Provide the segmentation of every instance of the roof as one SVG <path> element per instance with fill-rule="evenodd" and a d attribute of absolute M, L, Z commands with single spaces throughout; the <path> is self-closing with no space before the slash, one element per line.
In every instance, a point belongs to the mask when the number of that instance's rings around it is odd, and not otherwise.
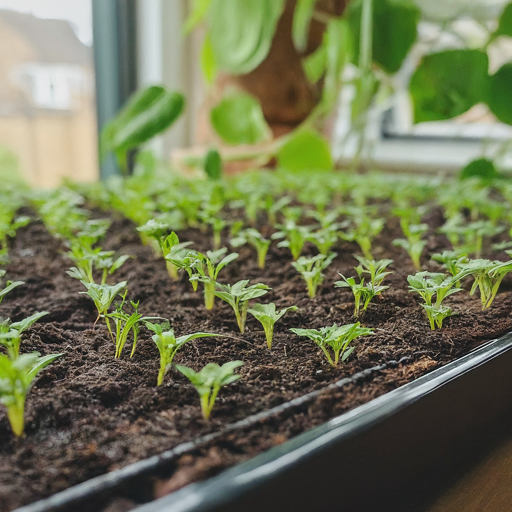
<path fill-rule="evenodd" d="M 76 35 L 70 23 L 64 20 L 46 19 L 37 18 L 31 14 L 21 13 L 15 11 L 0 9 L 0 22 L 3 22 L 19 33 L 22 37 L 30 42 L 34 49 L 38 61 L 48 63 L 70 63 L 84 65 L 90 65 L 92 61 L 92 50 L 81 42 Z"/>

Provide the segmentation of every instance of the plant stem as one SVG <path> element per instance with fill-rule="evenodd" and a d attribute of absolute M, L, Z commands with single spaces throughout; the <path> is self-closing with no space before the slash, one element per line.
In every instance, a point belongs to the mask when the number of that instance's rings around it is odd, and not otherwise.
<path fill-rule="evenodd" d="M 209 404 L 209 396 L 206 394 L 202 395 L 201 394 L 200 401 L 202 414 L 204 419 L 208 421 L 211 411 Z"/>
<path fill-rule="evenodd" d="M 17 437 L 21 437 L 23 433 L 24 429 L 24 411 L 25 401 L 24 397 L 16 397 L 16 403 L 12 406 L 8 407 L 7 412 L 9 421 L 13 432 Z"/>
<path fill-rule="evenodd" d="M 168 274 L 171 279 L 176 281 L 179 278 L 178 273 L 177 267 L 171 262 L 170 261 L 166 261 L 166 266 Z"/>
<path fill-rule="evenodd" d="M 204 289 L 205 307 L 208 311 L 209 310 L 213 309 L 214 305 L 215 297 L 215 282 L 211 281 L 207 281 L 205 282 L 204 283 Z"/>
<path fill-rule="evenodd" d="M 273 334 L 274 330 L 274 326 L 273 324 L 271 325 L 264 325 L 264 327 L 266 338 L 267 346 L 270 351 L 272 348 Z"/>

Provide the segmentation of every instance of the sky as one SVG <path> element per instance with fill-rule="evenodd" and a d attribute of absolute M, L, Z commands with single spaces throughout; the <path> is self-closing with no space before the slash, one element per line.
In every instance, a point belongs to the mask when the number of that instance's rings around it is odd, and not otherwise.
<path fill-rule="evenodd" d="M 17 11 L 31 13 L 38 17 L 68 20 L 72 25 L 77 35 L 83 43 L 88 45 L 92 44 L 92 11 L 91 0 L 0 0 L 0 7 Z"/>

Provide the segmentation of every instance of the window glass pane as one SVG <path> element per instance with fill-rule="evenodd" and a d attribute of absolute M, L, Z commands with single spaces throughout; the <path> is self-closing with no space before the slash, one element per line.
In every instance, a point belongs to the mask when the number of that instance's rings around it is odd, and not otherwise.
<path fill-rule="evenodd" d="M 66 177 L 84 181 L 97 179 L 98 174 L 93 52 L 92 47 L 92 12 L 91 0 L 0 0 L 0 120 L 0 173 L 13 173 L 15 168 L 29 184 L 47 187 L 56 186 Z"/>

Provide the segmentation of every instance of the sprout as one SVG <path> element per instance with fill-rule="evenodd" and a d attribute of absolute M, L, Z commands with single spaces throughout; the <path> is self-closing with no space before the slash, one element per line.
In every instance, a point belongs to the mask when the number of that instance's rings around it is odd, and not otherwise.
<path fill-rule="evenodd" d="M 207 251 L 206 255 L 195 251 L 190 251 L 182 256 L 174 258 L 172 254 L 167 258 L 180 269 L 184 269 L 189 273 L 189 278 L 195 292 L 197 290 L 198 282 L 202 282 L 204 286 L 204 290 L 205 306 L 207 310 L 213 309 L 215 296 L 215 286 L 219 272 L 228 264 L 238 258 L 238 253 L 232 253 L 225 256 L 228 248 L 223 248 L 216 251 Z"/>
<path fill-rule="evenodd" d="M 40 371 L 50 364 L 63 354 L 53 354 L 41 357 L 39 353 L 35 352 L 30 354 L 24 354 L 13 360 L 6 355 L 0 354 L 0 401 L 7 409 L 7 413 L 13 433 L 18 437 L 22 436 L 24 429 L 24 411 L 26 398 L 33 384 L 34 379 L 36 378 Z"/>
<path fill-rule="evenodd" d="M 422 239 L 423 234 L 428 231 L 428 225 L 424 224 L 418 224 L 416 225 L 411 225 L 407 226 L 406 239 L 396 239 L 392 241 L 393 245 L 401 247 L 406 250 L 410 257 L 414 266 L 418 270 L 422 269 L 420 259 L 426 244 L 426 241 Z"/>
<path fill-rule="evenodd" d="M 298 226 L 294 220 L 289 219 L 282 225 L 278 226 L 280 230 L 272 235 L 272 239 L 285 239 L 277 244 L 277 247 L 286 247 L 290 249 L 293 259 L 297 260 L 302 252 L 304 246 L 310 235 L 311 228 L 304 226 Z"/>
<path fill-rule="evenodd" d="M 300 336 L 304 336 L 309 338 L 317 344 L 323 351 L 329 363 L 333 366 L 337 366 L 341 355 L 341 361 L 344 362 L 350 355 L 353 351 L 355 347 L 349 347 L 351 342 L 361 336 L 365 336 L 373 334 L 373 329 L 361 327 L 359 322 L 341 326 L 335 324 L 330 327 L 323 327 L 319 330 L 313 329 L 300 329 L 294 328 L 289 330 Z M 329 346 L 334 354 L 334 361 L 328 350 Z"/>
<path fill-rule="evenodd" d="M 170 368 L 175 355 L 179 349 L 183 347 L 187 342 L 197 338 L 206 337 L 211 337 L 220 336 L 219 334 L 207 333 L 196 333 L 175 338 L 174 330 L 169 328 L 169 323 L 155 324 L 149 322 L 145 322 L 147 328 L 155 333 L 152 337 L 160 353 L 160 368 L 157 381 L 157 386 L 162 385 L 164 377 Z"/>
<path fill-rule="evenodd" d="M 344 239 L 348 241 L 355 241 L 360 247 L 363 253 L 364 257 L 370 260 L 373 259 L 371 251 L 373 239 L 382 231 L 385 223 L 385 219 L 374 219 L 369 216 L 367 207 L 353 207 L 348 211 L 351 214 L 352 228 L 348 231 L 339 235 Z"/>
<path fill-rule="evenodd" d="M 473 295 L 477 288 L 479 289 L 483 310 L 489 308 L 497 294 L 500 285 L 503 279 L 508 273 L 512 271 L 512 261 L 507 262 L 493 261 L 485 259 L 474 259 L 460 265 L 461 269 L 460 275 L 458 276 L 459 280 L 470 275 L 475 279 L 469 295 Z M 506 251 L 508 255 L 512 255 L 512 251 Z"/>
<path fill-rule="evenodd" d="M 143 226 L 137 228 L 138 231 L 156 240 L 163 256 L 166 261 L 167 270 L 170 278 L 174 280 L 178 280 L 177 268 L 172 262 L 172 258 L 178 258 L 184 256 L 187 252 L 186 248 L 193 243 L 191 242 L 186 242 L 180 243 L 178 237 L 173 230 L 169 235 L 167 234 L 170 228 L 169 224 L 152 219 Z"/>
<path fill-rule="evenodd" d="M 322 254 L 309 258 L 302 256 L 296 262 L 292 262 L 293 267 L 301 274 L 307 285 L 308 295 L 311 299 L 315 297 L 319 286 L 323 283 L 324 277 L 323 271 L 330 265 L 337 254 L 336 253 L 332 253 L 327 256 Z"/>
<path fill-rule="evenodd" d="M 264 329 L 268 349 L 271 350 L 274 330 L 274 324 L 289 311 L 296 311 L 299 309 L 295 306 L 286 307 L 279 311 L 277 311 L 274 303 L 268 304 L 256 304 L 246 311 L 251 314 L 259 321 L 260 321 Z"/>
<path fill-rule="evenodd" d="M 329 253 L 332 246 L 336 243 L 338 239 L 338 235 L 335 228 L 331 227 L 327 228 L 323 228 L 314 232 L 309 235 L 308 240 L 318 249 L 319 253 L 327 256 Z"/>
<path fill-rule="evenodd" d="M 0 304 L 1 304 L 4 297 L 11 291 L 17 287 L 24 284 L 24 282 L 22 281 L 7 281 L 5 284 L 4 288 L 0 288 Z M 6 271 L 2 270 L 0 270 L 0 279 L 4 277 L 6 273 Z"/>
<path fill-rule="evenodd" d="M 77 243 L 72 245 L 71 251 L 67 255 L 77 266 L 69 269 L 66 273 L 70 276 L 81 281 L 85 281 L 89 283 L 94 283 L 93 270 L 100 270 L 102 273 L 101 285 L 106 284 L 107 275 L 111 275 L 125 263 L 130 256 L 123 255 L 114 260 L 113 258 L 115 251 L 103 251 L 99 248 L 94 249 Z"/>
<path fill-rule="evenodd" d="M 14 360 L 18 358 L 21 341 L 21 334 L 25 331 L 31 328 L 32 325 L 41 318 L 49 314 L 48 312 L 38 312 L 22 320 L 22 321 L 13 323 L 8 319 L 0 321 L 0 345 L 4 346 L 10 359 Z"/>
<path fill-rule="evenodd" d="M 200 398 L 202 414 L 205 420 L 208 420 L 215 403 L 219 390 L 223 387 L 239 379 L 240 376 L 234 374 L 234 370 L 244 364 L 242 361 L 232 361 L 220 366 L 214 363 L 209 363 L 201 370 L 197 372 L 187 366 L 176 365 L 177 369 L 190 380 L 198 392 Z"/>
<path fill-rule="evenodd" d="M 141 323 L 153 320 L 161 319 L 161 317 L 144 317 L 138 312 L 139 302 L 130 302 L 133 309 L 133 313 L 129 314 L 124 311 L 124 307 L 126 299 L 127 289 L 122 296 L 122 303 L 116 306 L 116 311 L 107 315 L 108 318 L 113 320 L 115 327 L 115 338 L 114 342 L 116 347 L 115 358 L 119 358 L 127 341 L 130 331 L 133 333 L 133 343 L 130 357 L 133 357 L 136 349 L 137 341 Z"/>
<path fill-rule="evenodd" d="M 87 288 L 87 292 L 81 292 L 79 293 L 88 295 L 93 301 L 98 311 L 98 315 L 94 323 L 94 326 L 102 316 L 105 318 L 106 324 L 113 340 L 113 335 L 110 326 L 108 315 L 108 311 L 114 299 L 127 285 L 127 281 L 123 281 L 115 285 L 113 285 L 90 283 L 85 281 L 81 281 L 83 285 Z"/>
<path fill-rule="evenodd" d="M 269 287 L 260 283 L 248 286 L 249 280 L 243 280 L 231 285 L 224 285 L 217 283 L 218 290 L 215 291 L 215 295 L 229 304 L 234 310 L 239 328 L 241 333 L 244 333 L 249 300 L 260 297 L 268 293 Z"/>
<path fill-rule="evenodd" d="M 359 278 L 359 283 L 356 282 L 355 278 L 347 278 L 340 273 L 338 273 L 343 280 L 334 283 L 336 287 L 340 288 L 347 287 L 351 289 L 354 295 L 355 303 L 354 318 L 359 316 L 361 304 L 363 304 L 363 310 L 366 311 L 370 302 L 372 301 L 374 297 L 379 295 L 389 286 L 382 286 L 383 279 L 393 272 L 385 272 L 386 269 L 394 260 L 385 259 L 376 261 L 374 260 L 368 260 L 359 256 L 355 256 L 361 264 L 355 268 Z M 365 284 L 364 274 L 369 274 L 369 282 Z"/>
<path fill-rule="evenodd" d="M 455 277 L 446 275 L 442 273 L 421 272 L 414 275 L 408 275 L 409 291 L 418 293 L 426 303 L 421 305 L 425 310 L 428 318 L 430 322 L 431 330 L 435 330 L 435 328 L 442 328 L 442 324 L 444 319 L 452 315 L 452 311 L 449 307 L 442 305 L 443 300 L 451 294 L 461 291 L 462 289 L 456 287 L 456 282 L 460 280 L 460 276 Z M 432 302 L 435 295 L 435 303 Z"/>
<path fill-rule="evenodd" d="M 247 243 L 251 245 L 256 249 L 258 257 L 258 265 L 262 270 L 265 266 L 265 259 L 271 243 L 271 241 L 263 237 L 259 231 L 253 228 L 249 228 L 242 231 L 239 231 L 236 237 L 231 240 L 230 243 L 233 247 L 238 247 L 247 244 Z"/>
<path fill-rule="evenodd" d="M 432 260 L 442 264 L 443 268 L 444 268 L 454 277 L 461 273 L 462 268 L 461 265 L 469 261 L 467 255 L 465 254 L 460 250 L 444 251 L 441 253 L 437 253 L 432 255 Z M 457 288 L 459 285 L 457 282 Z"/>

